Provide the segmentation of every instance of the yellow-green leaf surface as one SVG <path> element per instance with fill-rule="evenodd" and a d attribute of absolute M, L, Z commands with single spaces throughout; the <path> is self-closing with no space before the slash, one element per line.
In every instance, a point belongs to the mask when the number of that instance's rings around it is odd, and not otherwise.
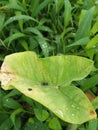
<path fill-rule="evenodd" d="M 76 80 L 80 80 L 87 76 L 90 72 L 91 71 L 93 66 L 93 62 L 90 60 L 82 57 L 69 55 L 70 56 L 53 56 L 45 58 L 38 58 L 36 54 L 33 52 L 23 52 L 21 53 L 17 53 L 7 56 L 6 57 L 3 64 L 1 68 L 1 72 L 0 79 L 2 84 L 2 88 L 6 90 L 8 89 L 15 88 L 27 96 L 42 104 L 50 110 L 60 118 L 65 121 L 68 122 L 75 124 L 80 124 L 89 120 L 96 117 L 96 114 L 90 102 L 83 92 L 78 88 L 71 84 L 71 82 Z"/>

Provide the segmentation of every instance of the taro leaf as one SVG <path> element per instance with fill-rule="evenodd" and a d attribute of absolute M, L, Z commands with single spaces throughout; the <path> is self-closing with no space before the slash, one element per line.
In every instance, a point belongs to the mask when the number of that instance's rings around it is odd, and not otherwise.
<path fill-rule="evenodd" d="M 71 82 L 76 80 L 80 80 L 87 76 L 89 74 L 93 67 L 93 62 L 90 60 L 82 57 L 69 55 L 70 56 L 53 56 L 45 58 L 38 58 L 36 54 L 33 52 L 28 52 L 30 51 L 27 52 L 17 53 L 7 56 L 6 57 L 3 64 L 1 68 L 1 73 L 0 77 L 2 85 L 2 88 L 6 90 L 8 89 L 15 88 L 17 89 L 27 96 L 33 99 L 42 104 L 50 110 L 60 118 L 65 121 L 68 122 L 75 124 L 80 124 L 89 120 L 96 117 L 96 114 L 93 107 L 88 99 L 82 91 L 78 88 L 73 85 L 70 85 Z"/>

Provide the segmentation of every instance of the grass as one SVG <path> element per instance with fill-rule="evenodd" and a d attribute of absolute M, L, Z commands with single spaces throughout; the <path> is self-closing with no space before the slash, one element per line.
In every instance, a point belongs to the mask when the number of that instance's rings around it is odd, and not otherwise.
<path fill-rule="evenodd" d="M 1 0 L 0 3 L 0 65 L 3 61 L 5 56 L 12 53 L 24 51 L 34 51 L 41 57 L 45 57 L 53 55 L 63 55 L 70 54 L 83 56 L 93 60 L 95 64 L 94 72 L 93 72 L 87 77 L 81 81 L 75 82 L 75 84 L 85 92 L 86 91 L 90 93 L 96 99 L 92 102 L 97 112 L 98 106 L 98 100 L 97 96 L 98 92 L 97 88 L 98 82 L 98 34 L 98 0 L 64 0 L 32 0 L 34 1 L 28 0 Z M 93 120 L 81 125 L 75 125 L 69 124 L 58 119 L 55 115 L 39 104 L 32 100 L 26 97 L 16 90 L 9 91 L 5 91 L 0 89 L 0 119 L 0 130 L 33 130 L 31 129 L 38 130 L 57 130 L 58 127 L 61 130 L 98 130 L 98 119 Z M 40 115 L 42 111 L 37 115 L 34 109 L 41 110 L 43 109 L 48 115 L 45 120 L 39 119 Z"/>

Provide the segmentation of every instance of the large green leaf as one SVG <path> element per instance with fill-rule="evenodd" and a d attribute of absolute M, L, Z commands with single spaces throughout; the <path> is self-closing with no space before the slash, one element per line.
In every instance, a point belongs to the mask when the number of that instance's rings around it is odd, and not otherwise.
<path fill-rule="evenodd" d="M 90 72 L 91 71 L 93 66 L 93 62 L 90 60 L 82 57 L 69 55 L 70 56 L 53 56 L 45 58 L 38 58 L 34 52 L 24 52 L 20 53 L 17 53 L 7 56 L 6 57 L 3 64 L 1 68 L 1 73 L 0 78 L 2 83 L 2 87 L 6 90 L 8 89 L 15 88 L 17 89 L 27 96 L 33 99 L 42 104 L 63 120 L 72 123 L 76 124 L 80 124 L 89 120 L 96 117 L 96 114 L 90 102 L 83 92 L 78 88 L 71 84 L 71 82 L 76 80 L 80 80 L 87 76 Z"/>

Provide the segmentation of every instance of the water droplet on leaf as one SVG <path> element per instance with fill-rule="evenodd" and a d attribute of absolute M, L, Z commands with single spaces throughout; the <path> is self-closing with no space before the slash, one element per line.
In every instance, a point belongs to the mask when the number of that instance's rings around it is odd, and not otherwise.
<path fill-rule="evenodd" d="M 75 105 L 72 104 L 72 106 L 71 104 L 72 108 L 75 108 Z"/>
<path fill-rule="evenodd" d="M 57 112 L 60 116 L 64 117 L 63 112 L 60 110 L 56 110 L 56 114 Z"/>
<path fill-rule="evenodd" d="M 76 115 L 72 113 L 72 116 L 74 116 Z"/>
<path fill-rule="evenodd" d="M 75 108 L 78 110 L 79 110 L 79 107 Z"/>
<path fill-rule="evenodd" d="M 68 110 L 67 106 L 65 109 Z"/>

